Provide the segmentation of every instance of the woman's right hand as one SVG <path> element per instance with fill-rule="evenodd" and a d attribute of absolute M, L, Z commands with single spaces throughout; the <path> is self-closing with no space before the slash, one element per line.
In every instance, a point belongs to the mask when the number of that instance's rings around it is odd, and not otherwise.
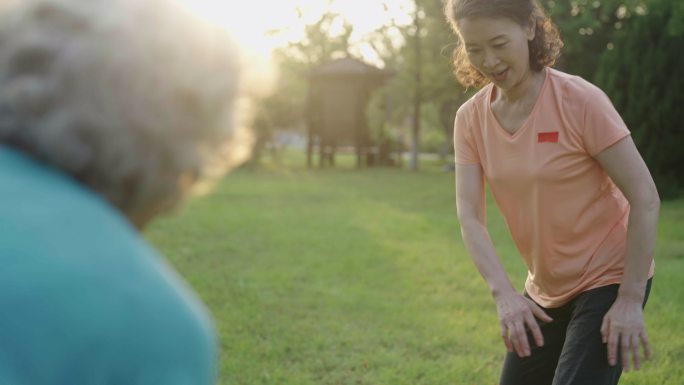
<path fill-rule="evenodd" d="M 541 331 L 535 317 L 546 323 L 554 321 L 538 305 L 531 300 L 516 292 L 512 292 L 500 295 L 495 298 L 498 315 L 500 320 L 502 337 L 508 351 L 512 353 L 514 349 L 519 357 L 527 357 L 531 355 L 531 350 L 526 329 L 531 331 L 537 346 L 541 347 L 544 343 Z"/>

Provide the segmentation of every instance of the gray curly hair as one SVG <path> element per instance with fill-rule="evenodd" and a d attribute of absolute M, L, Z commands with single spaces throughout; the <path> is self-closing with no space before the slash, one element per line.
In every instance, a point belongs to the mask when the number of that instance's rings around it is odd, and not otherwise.
<path fill-rule="evenodd" d="M 239 142 L 236 138 L 235 104 L 238 92 L 239 61 L 235 47 L 224 31 L 199 19 L 174 0 L 21 0 L 5 2 L 0 10 L 0 143 L 15 147 L 42 161 L 58 168 L 97 192 L 130 217 L 149 211 L 151 207 L 159 207 L 159 213 L 175 206 L 185 195 L 190 185 L 206 176 L 210 165 L 233 166 Z"/>

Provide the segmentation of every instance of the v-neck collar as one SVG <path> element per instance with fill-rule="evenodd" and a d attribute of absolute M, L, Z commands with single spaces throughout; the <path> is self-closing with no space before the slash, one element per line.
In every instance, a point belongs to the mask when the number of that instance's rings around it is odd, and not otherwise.
<path fill-rule="evenodd" d="M 515 132 L 511 133 L 502 126 L 493 111 L 491 106 L 492 102 L 492 95 L 495 88 L 495 84 L 490 84 L 490 87 L 487 93 L 487 112 L 491 119 L 493 120 L 497 130 L 504 136 L 511 140 L 514 140 L 521 135 L 527 128 L 529 126 L 532 119 L 538 109 L 549 82 L 548 78 L 550 69 L 546 67 L 543 69 L 544 73 L 544 78 L 542 86 L 537 96 L 534 106 L 524 122 Z"/>

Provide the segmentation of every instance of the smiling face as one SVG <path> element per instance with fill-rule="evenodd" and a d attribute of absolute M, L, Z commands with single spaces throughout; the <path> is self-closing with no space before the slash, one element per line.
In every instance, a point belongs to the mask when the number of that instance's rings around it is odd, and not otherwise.
<path fill-rule="evenodd" d="M 518 23 L 508 18 L 468 17 L 458 21 L 458 30 L 469 60 L 474 67 L 497 86 L 504 90 L 508 90 L 520 84 L 531 75 L 532 71 L 530 64 L 528 43 L 535 38 L 535 27 L 533 21 L 526 26 L 522 26 Z"/>

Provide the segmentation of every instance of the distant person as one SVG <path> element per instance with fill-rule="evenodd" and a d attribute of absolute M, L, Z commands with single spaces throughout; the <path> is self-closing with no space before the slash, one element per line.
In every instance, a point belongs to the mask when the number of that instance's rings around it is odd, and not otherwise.
<path fill-rule="evenodd" d="M 138 232 L 154 218 L 174 207 L 188 195 L 192 186 L 206 176 L 210 166 L 229 166 L 237 148 L 233 106 L 238 88 L 238 60 L 230 42 L 220 30 L 202 22 L 174 0 L 15 0 L 0 5 L 0 310 L 0 385 L 207 385 L 215 383 L 217 371 L 217 344 L 215 330 L 207 310 L 174 270 L 145 241 Z"/>
<path fill-rule="evenodd" d="M 558 31 L 536 0 L 450 0 L 444 10 L 461 43 L 454 56 L 455 75 L 463 85 L 483 88 L 459 109 L 455 123 L 455 150 L 458 212 L 464 244 L 491 290 L 497 307 L 503 340 L 508 350 L 499 383 L 506 385 L 580 385 L 617 384 L 622 370 L 639 369 L 642 361 L 641 346 L 647 359 L 652 355 L 643 316 L 654 270 L 653 256 L 660 201 L 654 182 L 626 127 L 607 96 L 600 89 L 581 78 L 551 68 L 562 46 Z M 503 267 L 486 229 L 484 185 L 486 180 L 529 271 L 522 296 L 515 290 Z"/>

